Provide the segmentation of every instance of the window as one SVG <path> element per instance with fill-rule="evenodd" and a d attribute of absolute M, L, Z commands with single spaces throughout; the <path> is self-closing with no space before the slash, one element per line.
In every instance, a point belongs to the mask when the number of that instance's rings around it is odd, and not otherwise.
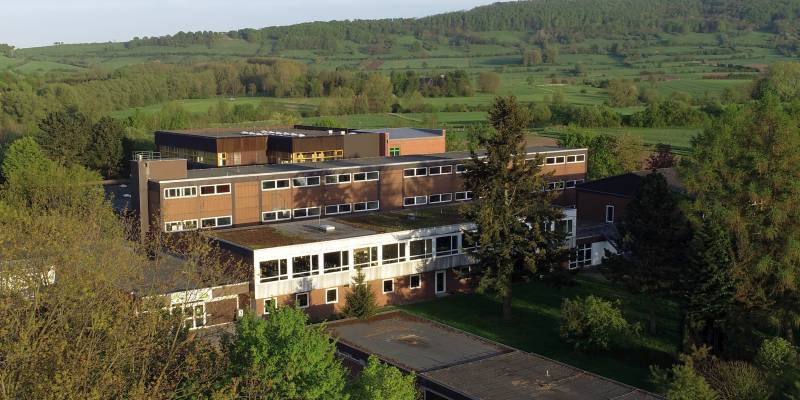
<path fill-rule="evenodd" d="M 201 219 L 201 228 L 213 228 L 231 226 L 232 224 L 232 216 L 223 216 L 221 217 L 214 217 Z"/>
<path fill-rule="evenodd" d="M 332 273 L 337 272 L 344 271 L 348 270 L 349 260 L 349 251 L 337 251 L 323 254 L 323 263 L 324 273 Z"/>
<path fill-rule="evenodd" d="M 466 191 L 462 192 L 458 192 L 454 193 L 454 195 L 455 201 L 463 201 L 472 200 L 473 198 L 473 193 L 470 191 Z"/>
<path fill-rule="evenodd" d="M 545 160 L 545 164 L 549 165 L 556 164 L 564 164 L 565 162 L 565 157 L 563 156 L 559 156 L 555 157 L 547 157 Z"/>
<path fill-rule="evenodd" d="M 273 297 L 274 298 L 269 298 L 264 300 L 264 304 L 263 313 L 265 315 L 269 315 L 271 311 L 277 308 L 277 299 Z"/>
<path fill-rule="evenodd" d="M 585 266 L 591 265 L 592 254 L 591 253 L 591 244 L 581 244 L 576 247 L 574 251 L 570 253 L 569 269 L 573 269 Z"/>
<path fill-rule="evenodd" d="M 406 256 L 405 253 L 405 243 L 393 243 L 393 244 L 382 245 L 382 250 L 383 264 L 390 264 L 405 261 Z"/>
<path fill-rule="evenodd" d="M 404 200 L 404 206 L 410 206 L 423 205 L 427 203 L 427 197 L 425 196 L 414 196 L 412 197 L 405 197 Z"/>
<path fill-rule="evenodd" d="M 262 191 L 276 190 L 287 189 L 290 187 L 290 179 L 278 179 L 276 180 L 268 180 L 262 181 Z"/>
<path fill-rule="evenodd" d="M 275 210 L 277 211 L 263 212 L 262 215 L 262 222 L 272 222 L 291 219 L 291 210 Z"/>
<path fill-rule="evenodd" d="M 198 223 L 196 219 L 194 220 L 190 220 L 167 222 L 165 224 L 165 232 L 174 232 L 194 230 L 198 229 Z"/>
<path fill-rule="evenodd" d="M 409 245 L 410 260 L 414 260 L 428 258 L 432 257 L 432 239 L 422 239 L 418 240 L 412 240 Z"/>
<path fill-rule="evenodd" d="M 585 156 L 584 154 L 580 154 L 578 155 L 574 155 L 566 156 L 566 162 L 569 163 L 577 163 L 584 162 L 585 160 Z"/>
<path fill-rule="evenodd" d="M 326 289 L 326 304 L 333 304 L 338 303 L 338 288 L 333 288 L 329 289 Z"/>
<path fill-rule="evenodd" d="M 417 274 L 418 275 L 413 275 L 409 276 L 409 288 L 412 289 L 417 289 L 421 287 L 421 275 Z"/>
<path fill-rule="evenodd" d="M 398 147 L 391 147 L 389 153 L 389 154 L 391 157 L 395 157 L 400 156 L 400 148 Z"/>
<path fill-rule="evenodd" d="M 445 193 L 441 194 L 429 195 L 429 204 L 444 203 L 451 202 L 453 197 L 453 193 Z"/>
<path fill-rule="evenodd" d="M 308 291 L 303 293 L 298 293 L 296 294 L 295 303 L 298 308 L 305 308 L 309 307 L 310 303 L 309 295 Z"/>
<path fill-rule="evenodd" d="M 293 210 L 293 214 L 294 218 L 306 218 L 319 216 L 321 212 L 321 207 L 309 207 L 307 208 L 299 208 Z"/>
<path fill-rule="evenodd" d="M 393 279 L 385 279 L 387 280 L 383 280 L 382 285 L 383 292 L 384 294 L 393 292 L 394 290 Z"/>
<path fill-rule="evenodd" d="M 354 264 L 352 265 L 356 268 L 371 267 L 378 265 L 378 249 L 375 245 L 375 247 L 371 247 L 359 248 L 353 250 L 353 258 Z"/>
<path fill-rule="evenodd" d="M 421 167 L 423 168 L 416 168 L 404 169 L 404 178 L 407 178 L 421 176 L 426 176 L 427 174 L 427 168 Z"/>
<path fill-rule="evenodd" d="M 456 165 L 455 166 L 455 173 L 458 174 L 466 173 L 467 169 L 465 164 L 458 164 Z"/>
<path fill-rule="evenodd" d="M 554 182 L 549 182 L 547 187 L 547 191 L 563 190 L 564 188 L 564 181 L 556 181 Z"/>
<path fill-rule="evenodd" d="M 611 223 L 615 222 L 614 221 L 614 206 L 610 205 L 606 205 L 605 210 L 605 214 L 606 222 Z"/>
<path fill-rule="evenodd" d="M 351 175 L 349 174 L 336 174 L 334 175 L 326 175 L 325 178 L 325 183 L 326 185 L 347 183 L 351 182 Z"/>
<path fill-rule="evenodd" d="M 563 219 L 565 220 L 556 221 L 555 225 L 556 231 L 560 231 L 565 233 L 567 237 L 573 236 L 574 233 L 573 228 L 573 220 L 569 219 Z"/>
<path fill-rule="evenodd" d="M 565 181 L 565 188 L 573 188 L 580 184 L 584 182 L 583 178 L 578 180 L 571 180 Z"/>
<path fill-rule="evenodd" d="M 224 194 L 228 194 L 231 192 L 231 188 L 230 184 L 219 184 L 217 185 L 210 185 L 200 186 L 200 195 L 203 196 L 215 195 Z"/>
<path fill-rule="evenodd" d="M 379 209 L 379 205 L 380 205 L 379 201 L 369 201 L 367 202 L 363 202 L 353 203 L 354 212 L 374 211 Z"/>
<path fill-rule="evenodd" d="M 437 271 L 435 274 L 435 292 L 436 294 L 443 293 L 446 291 L 446 272 L 444 271 Z"/>
<path fill-rule="evenodd" d="M 292 278 L 305 277 L 319 274 L 319 259 L 318 255 L 308 255 L 304 256 L 297 256 L 292 258 Z"/>
<path fill-rule="evenodd" d="M 189 187 L 183 187 L 164 189 L 164 198 L 167 199 L 176 198 L 195 197 L 197 194 L 197 186 L 191 186 Z"/>
<path fill-rule="evenodd" d="M 364 172 L 354 173 L 353 176 L 353 181 L 357 182 L 360 181 L 375 181 L 379 180 L 379 172 L 377 171 L 371 171 L 369 172 Z"/>
<path fill-rule="evenodd" d="M 310 176 L 308 177 L 302 177 L 292 178 L 292 187 L 305 187 L 316 186 L 320 185 L 320 176 Z"/>
<path fill-rule="evenodd" d="M 260 262 L 260 282 L 268 282 L 288 279 L 288 266 L 287 259 L 275 259 L 277 260 L 272 260 Z"/>
<path fill-rule="evenodd" d="M 428 175 L 436 175 L 451 174 L 452 172 L 452 166 L 450 165 L 447 165 L 443 166 L 439 166 L 431 167 L 430 166 Z"/>
<path fill-rule="evenodd" d="M 436 256 L 444 256 L 456 254 L 458 253 L 458 235 L 453 235 L 451 236 L 436 237 L 435 241 L 436 247 Z"/>
<path fill-rule="evenodd" d="M 196 329 L 205 326 L 206 318 L 204 303 L 194 303 L 192 304 L 188 304 L 175 306 L 171 311 L 174 315 L 176 313 L 183 317 L 184 326 L 190 329 Z"/>
<path fill-rule="evenodd" d="M 325 214 L 327 215 L 331 215 L 349 213 L 351 212 L 351 205 L 349 204 L 339 204 L 335 205 L 331 205 L 325 206 Z"/>

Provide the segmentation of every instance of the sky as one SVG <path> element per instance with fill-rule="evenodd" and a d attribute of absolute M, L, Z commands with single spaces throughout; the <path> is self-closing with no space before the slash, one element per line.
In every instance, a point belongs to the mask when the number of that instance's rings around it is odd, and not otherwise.
<path fill-rule="evenodd" d="M 119 41 L 126 41 L 136 36 L 158 36 L 183 31 L 196 31 L 201 30 L 226 31 L 244 28 L 258 28 L 277 25 L 288 25 L 301 22 L 316 21 L 405 17 L 420 17 L 443 12 L 469 9 L 476 6 L 496 2 L 484 0 L 0 0 L 0 43 L 8 43 L 19 48 L 49 45 L 55 42 L 73 43 Z"/>

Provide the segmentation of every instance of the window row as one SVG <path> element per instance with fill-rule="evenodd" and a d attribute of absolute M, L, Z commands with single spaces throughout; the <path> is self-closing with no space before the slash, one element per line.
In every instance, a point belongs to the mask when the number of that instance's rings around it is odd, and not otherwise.
<path fill-rule="evenodd" d="M 198 219 L 189 219 L 191 220 L 175 221 L 170 221 L 165 223 L 165 232 L 172 232 L 189 231 L 198 229 Z M 221 216 L 217 217 L 212 217 L 200 219 L 199 227 L 205 229 L 227 227 L 232 225 L 232 216 Z"/>
<path fill-rule="evenodd" d="M 322 207 L 316 206 L 314 207 L 299 208 L 293 209 L 275 210 L 266 212 L 262 212 L 262 222 L 273 222 L 289 220 L 293 218 L 298 219 L 321 216 Z M 354 212 L 378 211 L 380 207 L 380 201 L 367 201 L 365 202 L 346 203 L 331 205 L 326 205 L 324 208 L 325 215 L 333 215 L 344 214 Z"/>
<path fill-rule="evenodd" d="M 421 205 L 430 204 L 447 203 L 453 201 L 465 201 L 473 199 L 473 193 L 470 191 L 465 191 L 461 192 L 436 194 L 426 196 L 425 195 L 419 196 L 415 196 L 405 197 L 403 203 L 405 207 L 417 206 Z"/>
<path fill-rule="evenodd" d="M 171 188 L 164 189 L 164 198 L 167 199 L 193 197 L 197 196 L 198 192 L 198 188 L 195 186 Z M 231 194 L 231 183 L 224 183 L 226 184 L 204 185 L 199 186 L 199 190 L 200 196 L 206 196 L 226 194 Z"/>
<path fill-rule="evenodd" d="M 544 161 L 544 165 L 550 165 L 570 163 L 578 163 L 585 162 L 585 154 L 577 154 L 579 155 L 558 156 L 546 157 Z"/>
<path fill-rule="evenodd" d="M 287 189 L 291 187 L 306 187 L 319 186 L 322 181 L 320 176 L 310 176 L 306 177 L 302 177 L 267 180 L 261 181 L 262 190 L 265 191 Z M 363 172 L 326 175 L 324 175 L 324 184 L 329 185 L 342 184 L 354 182 L 374 181 L 378 181 L 380 175 L 378 171 L 367 171 Z"/>
<path fill-rule="evenodd" d="M 325 206 L 325 215 L 331 215 L 344 214 L 353 212 L 357 212 L 374 211 L 379 210 L 380 206 L 380 201 L 368 201 L 366 202 L 345 203 L 343 204 L 329 205 Z"/>
<path fill-rule="evenodd" d="M 453 170 L 453 165 L 444 165 L 442 166 L 424 167 L 412 168 L 404 169 L 403 174 L 404 178 L 407 178 L 423 176 L 432 176 L 441 175 L 452 174 Z"/>
<path fill-rule="evenodd" d="M 567 189 L 574 188 L 579 184 L 585 182 L 582 178 L 577 180 L 555 181 L 547 183 L 546 191 L 550 191 Z"/>
<path fill-rule="evenodd" d="M 259 262 L 260 282 L 267 282 L 306 277 L 316 275 L 346 271 L 352 269 L 376 267 L 380 265 L 390 265 L 395 263 L 460 254 L 459 241 L 461 234 L 455 234 L 431 238 L 417 239 L 406 242 L 391 243 L 380 246 L 369 246 L 345 250 L 298 256 Z M 469 249 L 469 245 L 463 243 L 463 249 Z M 291 272 L 289 267 L 291 259 Z"/>

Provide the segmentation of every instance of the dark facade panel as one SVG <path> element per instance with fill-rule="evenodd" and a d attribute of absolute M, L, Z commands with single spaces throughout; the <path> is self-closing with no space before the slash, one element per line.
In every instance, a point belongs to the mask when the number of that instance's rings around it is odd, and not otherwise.
<path fill-rule="evenodd" d="M 156 147 L 163 146 L 191 149 L 214 153 L 217 151 L 217 140 L 213 138 L 180 134 L 180 133 L 167 132 L 163 131 L 156 131 L 154 137 Z"/>

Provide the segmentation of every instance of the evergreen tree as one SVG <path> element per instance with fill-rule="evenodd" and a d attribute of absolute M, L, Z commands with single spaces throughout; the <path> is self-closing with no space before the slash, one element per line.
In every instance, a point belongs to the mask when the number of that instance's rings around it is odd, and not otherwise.
<path fill-rule="evenodd" d="M 612 278 L 625 284 L 630 290 L 646 295 L 661 295 L 673 293 L 677 287 L 677 281 L 684 262 L 684 251 L 687 240 L 688 226 L 677 196 L 668 185 L 666 180 L 660 173 L 652 172 L 644 178 L 633 200 L 628 204 L 622 221 L 619 225 L 620 240 L 616 243 L 618 254 L 610 258 L 607 264 Z M 656 329 L 656 315 L 655 302 L 650 302 L 649 330 L 652 335 Z"/>
<path fill-rule="evenodd" d="M 479 138 L 478 145 L 486 151 L 485 156 L 480 156 L 473 151 L 465 176 L 465 186 L 478 200 L 465 211 L 466 217 L 477 225 L 477 231 L 465 233 L 470 241 L 479 245 L 472 253 L 482 271 L 478 282 L 478 292 L 491 293 L 502 299 L 503 316 L 508 321 L 511 317 L 512 284 L 515 275 L 523 273 L 547 273 L 563 259 L 564 232 L 551 228 L 563 218 L 563 212 L 551 204 L 553 193 L 543 191 L 546 181 L 539 166 L 540 160 L 530 161 L 526 160 L 524 129 L 529 121 L 514 97 L 497 98 L 489 112 L 489 118 L 496 134 Z"/>
<path fill-rule="evenodd" d="M 415 385 L 416 376 L 414 372 L 406 375 L 396 368 L 390 365 L 384 364 L 374 355 L 370 355 L 368 359 L 365 367 L 350 389 L 351 397 L 354 400 L 371 400 L 375 399 L 394 400 L 416 400 L 421 397 Z"/>
<path fill-rule="evenodd" d="M 353 317 L 363 319 L 373 316 L 377 311 L 378 307 L 375 295 L 366 282 L 366 277 L 359 266 L 356 276 L 353 279 L 352 290 L 347 293 L 345 299 L 345 305 L 342 312 L 347 317 Z"/>
<path fill-rule="evenodd" d="M 229 375 L 241 398 L 281 399 L 324 399 L 345 397 L 346 370 L 335 354 L 335 344 L 322 326 L 310 327 L 306 325 L 308 317 L 303 311 L 288 307 L 281 307 L 274 310 L 267 320 L 252 314 L 247 314 L 237 323 L 235 336 L 225 342 L 230 358 Z"/>
<path fill-rule="evenodd" d="M 123 148 L 124 129 L 122 125 L 118 120 L 108 117 L 102 117 L 92 128 L 92 134 L 91 141 L 88 147 L 88 167 L 101 172 L 104 177 L 109 178 L 117 176 L 121 170 L 124 157 Z"/>
<path fill-rule="evenodd" d="M 87 152 L 91 137 L 92 125 L 87 115 L 81 112 L 75 107 L 69 107 L 62 111 L 50 112 L 39 124 L 40 131 L 37 136 L 37 141 L 50 157 L 62 164 L 79 164 L 84 165 L 87 158 Z"/>

